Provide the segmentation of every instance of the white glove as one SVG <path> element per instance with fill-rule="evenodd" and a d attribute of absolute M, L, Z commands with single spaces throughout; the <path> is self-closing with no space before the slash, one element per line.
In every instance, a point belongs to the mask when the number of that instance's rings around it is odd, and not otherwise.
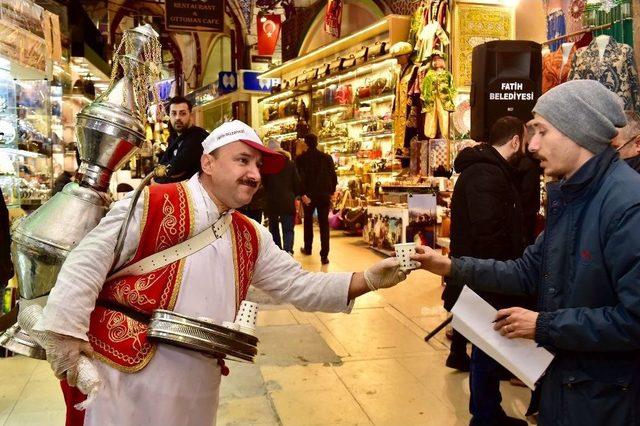
<path fill-rule="evenodd" d="M 47 331 L 45 341 L 45 348 L 47 356 L 47 360 L 50 364 L 56 377 L 61 380 L 65 378 L 71 387 L 75 387 L 77 382 L 78 374 L 78 366 L 81 354 L 85 354 L 87 357 L 91 358 L 93 354 L 93 350 L 89 342 L 77 338 Z"/>
<path fill-rule="evenodd" d="M 380 261 L 376 263 L 364 272 L 364 278 L 367 285 L 372 291 L 382 288 L 388 288 L 393 286 L 406 279 L 406 272 L 400 269 L 400 263 L 396 257 L 392 257 Z"/>

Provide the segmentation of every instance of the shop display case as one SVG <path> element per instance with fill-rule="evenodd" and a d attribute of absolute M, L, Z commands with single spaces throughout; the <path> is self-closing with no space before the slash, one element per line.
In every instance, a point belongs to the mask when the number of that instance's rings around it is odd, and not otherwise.
<path fill-rule="evenodd" d="M 52 142 L 50 137 L 51 121 L 51 99 L 50 86 L 47 80 L 31 80 L 27 81 L 13 80 L 8 72 L 0 77 L 0 102 L 4 108 L 0 114 L 0 183 L 7 205 L 13 207 L 36 208 L 50 197 L 53 179 L 52 150 Z"/>
<path fill-rule="evenodd" d="M 369 173 L 390 173 L 394 168 L 393 125 L 392 112 L 396 77 L 395 60 L 387 57 L 381 57 L 376 62 L 360 66 L 351 71 L 319 81 L 311 85 L 312 99 L 312 131 L 317 134 L 320 148 L 333 156 L 337 167 L 338 174 L 342 176 L 362 176 Z"/>
<path fill-rule="evenodd" d="M 259 110 L 261 126 L 261 137 L 268 139 L 274 139 L 282 143 L 286 141 L 295 140 L 298 136 L 298 131 L 301 127 L 306 125 L 308 118 L 308 110 L 310 103 L 310 97 L 308 91 L 298 90 L 291 90 L 264 97 L 259 100 Z"/>

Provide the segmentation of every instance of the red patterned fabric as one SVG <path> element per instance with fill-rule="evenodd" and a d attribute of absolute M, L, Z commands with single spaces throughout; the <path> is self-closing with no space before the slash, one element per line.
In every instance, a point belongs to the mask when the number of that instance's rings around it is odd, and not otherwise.
<path fill-rule="evenodd" d="M 259 240 L 257 232 L 254 226 L 249 219 L 240 213 L 234 212 L 232 215 L 232 238 L 234 246 L 234 260 L 236 275 L 236 313 L 239 308 L 240 304 L 245 298 L 250 284 L 257 259 L 259 250 Z"/>
<path fill-rule="evenodd" d="M 133 318 L 138 314 L 149 317 L 155 309 L 173 310 L 177 300 L 185 258 L 142 276 L 127 276 L 108 281 L 104 284 L 91 318 L 88 336 L 98 359 L 123 372 L 136 372 L 145 367 L 151 359 L 155 351 L 155 345 L 147 340 L 147 325 Z M 143 222 L 139 246 L 130 264 L 184 241 L 193 235 L 192 208 L 188 190 L 183 182 L 163 185 L 154 185 L 146 190 Z M 236 311 L 246 296 L 258 256 L 259 246 L 258 234 L 250 219 L 234 211 L 230 228 L 234 251 L 233 256 L 236 275 Z"/>
<path fill-rule="evenodd" d="M 173 309 L 177 298 L 184 261 L 183 259 L 144 275 L 120 277 L 106 282 L 99 296 L 95 310 L 91 314 L 90 326 L 88 337 L 99 359 L 123 371 L 134 372 L 143 368 L 149 361 L 153 355 L 155 348 L 146 338 L 147 326 L 123 313 L 104 306 L 115 305 L 148 316 L 156 309 Z M 130 264 L 188 239 L 192 233 L 191 210 L 188 193 L 184 183 L 175 183 L 163 185 L 155 185 L 145 190 L 145 203 L 141 237 L 138 249 Z"/>

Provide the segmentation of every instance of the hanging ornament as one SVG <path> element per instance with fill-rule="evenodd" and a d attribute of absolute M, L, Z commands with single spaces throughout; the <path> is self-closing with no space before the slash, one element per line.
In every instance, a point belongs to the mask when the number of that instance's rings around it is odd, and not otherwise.
<path fill-rule="evenodd" d="M 288 19 L 292 17 L 295 13 L 296 11 L 295 7 L 294 0 L 281 0 L 281 6 L 284 10 L 285 14 L 285 18 Z"/>
<path fill-rule="evenodd" d="M 572 0 L 570 4 L 570 13 L 571 17 L 575 20 L 581 20 L 586 6 L 586 1 L 584 0 Z"/>
<path fill-rule="evenodd" d="M 606 13 L 609 13 L 611 10 L 615 5 L 615 0 L 601 0 L 600 7 L 600 9 Z"/>
<path fill-rule="evenodd" d="M 239 0 L 240 5 L 242 12 L 242 14 L 245 20 L 247 27 L 250 27 L 251 23 L 252 9 L 252 0 Z"/>

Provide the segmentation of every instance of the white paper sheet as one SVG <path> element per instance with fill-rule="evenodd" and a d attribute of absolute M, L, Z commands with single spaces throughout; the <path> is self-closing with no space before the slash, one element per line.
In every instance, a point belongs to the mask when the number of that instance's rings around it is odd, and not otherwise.
<path fill-rule="evenodd" d="M 553 359 L 553 354 L 537 345 L 533 340 L 520 338 L 510 339 L 503 336 L 493 328 L 497 310 L 469 288 L 465 286 L 451 311 L 453 315 L 452 326 L 472 343 L 511 372 L 531 389 L 535 389 L 535 384 L 545 371 Z"/>

